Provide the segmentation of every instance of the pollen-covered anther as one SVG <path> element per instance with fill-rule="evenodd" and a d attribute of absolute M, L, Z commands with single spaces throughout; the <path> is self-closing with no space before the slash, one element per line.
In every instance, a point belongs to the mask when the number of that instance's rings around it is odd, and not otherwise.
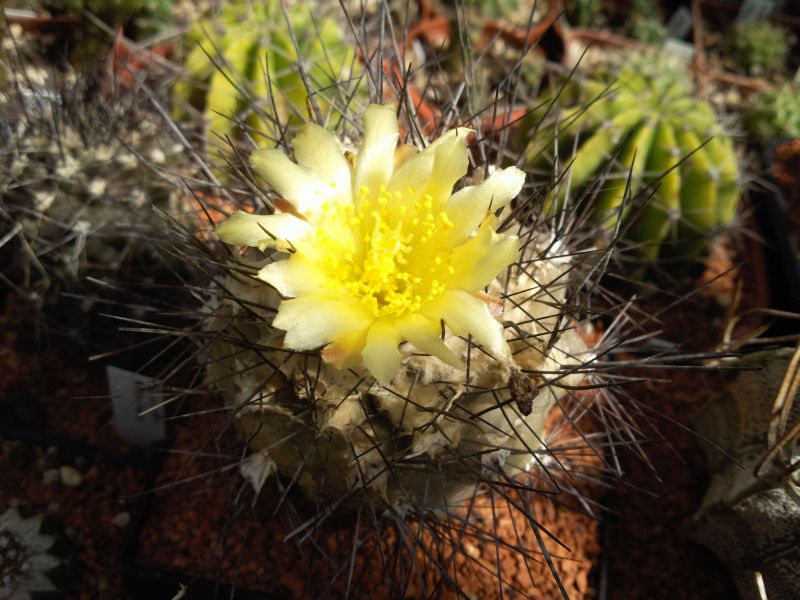
<path fill-rule="evenodd" d="M 444 240 L 438 239 L 455 226 L 444 210 L 434 211 L 434 198 L 428 193 L 413 202 L 400 190 L 390 191 L 384 186 L 379 187 L 379 195 L 373 204 L 369 201 L 370 191 L 366 185 L 359 188 L 361 202 L 356 207 L 351 204 L 333 205 L 327 202 L 321 206 L 322 216 L 331 226 L 318 233 L 317 243 L 324 257 L 323 262 L 333 288 L 344 289 L 358 300 L 375 316 L 400 315 L 418 310 L 422 303 L 434 299 L 447 289 L 435 278 L 442 273 L 451 275 L 455 272 Z M 350 235 L 333 237 L 327 231 L 347 231 Z M 347 243 L 348 238 L 361 243 Z"/>

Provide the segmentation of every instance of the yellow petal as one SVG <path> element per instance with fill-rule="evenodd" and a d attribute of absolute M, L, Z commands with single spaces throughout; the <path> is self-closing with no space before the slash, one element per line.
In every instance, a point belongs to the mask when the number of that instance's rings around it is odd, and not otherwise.
<path fill-rule="evenodd" d="M 434 162 L 432 175 L 426 191 L 435 199 L 445 199 L 449 197 L 456 182 L 466 174 L 468 167 L 468 153 L 466 143 L 466 129 L 455 130 L 457 135 L 449 136 L 434 148 Z"/>
<path fill-rule="evenodd" d="M 289 214 L 265 215 L 254 215 L 241 211 L 237 211 L 216 227 L 216 233 L 220 240 L 228 244 L 243 245 L 257 247 L 262 250 L 269 247 L 274 247 L 285 250 L 291 248 L 293 240 L 298 240 L 315 231 L 308 223 Z"/>
<path fill-rule="evenodd" d="M 482 183 L 476 186 L 471 186 L 458 191 L 450 199 L 447 211 L 449 217 L 455 225 L 451 233 L 453 243 L 457 244 L 468 238 L 471 234 L 480 224 L 488 212 L 492 212 L 508 204 L 519 193 L 524 183 L 526 173 L 515 167 L 509 167 L 494 173 Z"/>
<path fill-rule="evenodd" d="M 379 105 L 373 104 L 367 108 L 364 119 L 364 136 L 363 143 L 356 158 L 353 192 L 354 197 L 358 197 L 359 189 L 365 185 L 373 195 L 377 194 L 380 186 L 388 183 L 393 170 L 395 149 L 399 138 L 398 124 L 394 108 L 388 105 Z"/>
<path fill-rule="evenodd" d="M 287 259 L 274 262 L 267 265 L 259 271 L 258 278 L 268 283 L 278 290 L 284 297 L 294 297 L 319 291 L 326 282 L 325 278 L 320 272 L 318 268 L 296 253 Z"/>
<path fill-rule="evenodd" d="M 336 197 L 336 191 L 328 185 L 324 185 L 315 173 L 308 168 L 297 164 L 292 161 L 280 150 L 276 148 L 257 150 L 251 154 L 251 163 L 253 167 L 277 193 L 290 202 L 301 215 L 317 210 L 323 203 Z"/>
<path fill-rule="evenodd" d="M 401 167 L 394 172 L 387 186 L 390 192 L 400 191 L 405 195 L 410 187 L 420 195 L 425 191 L 434 171 L 434 162 L 437 148 L 443 144 L 459 136 L 465 138 L 471 130 L 464 128 L 460 128 L 448 131 L 430 144 L 423 150 L 415 154 L 405 161 Z M 466 146 L 462 154 L 466 154 Z"/>
<path fill-rule="evenodd" d="M 325 361 L 339 369 L 345 369 L 352 368 L 360 364 L 362 361 L 361 353 L 366 343 L 368 329 L 364 328 L 338 337 L 330 344 L 322 350 L 321 355 Z"/>
<path fill-rule="evenodd" d="M 287 332 L 284 341 L 285 347 L 297 350 L 312 350 L 324 346 L 339 336 L 368 327 L 372 320 L 357 304 L 341 300 L 332 300 L 327 296 L 310 294 L 281 302 L 272 326 Z"/>
<path fill-rule="evenodd" d="M 336 137 L 323 127 L 310 123 L 305 125 L 293 142 L 295 156 L 299 164 L 315 173 L 322 184 L 330 186 L 342 199 L 349 199 L 351 195 L 351 175 L 350 166 L 343 154 L 341 147 Z"/>
<path fill-rule="evenodd" d="M 367 335 L 366 344 L 362 351 L 362 355 L 365 365 L 372 375 L 383 385 L 387 385 L 396 374 L 400 367 L 402 356 L 398 348 L 401 338 L 393 320 L 383 319 L 376 322 L 371 326 Z"/>
<path fill-rule="evenodd" d="M 402 338 L 408 341 L 418 350 L 431 355 L 456 368 L 463 368 L 465 364 L 445 345 L 440 336 L 440 324 L 420 315 L 416 314 L 403 319 L 396 324 Z"/>
<path fill-rule="evenodd" d="M 510 350 L 504 337 L 502 325 L 492 316 L 486 304 L 465 291 L 459 290 L 449 290 L 422 308 L 422 313 L 431 320 L 444 319 L 446 325 L 454 334 L 462 336 L 472 335 L 476 341 L 482 345 L 497 358 L 506 361 L 510 360 Z"/>
<path fill-rule="evenodd" d="M 470 239 L 464 244 L 454 249 L 451 260 L 456 272 L 450 277 L 447 283 L 448 288 L 458 288 L 470 292 L 475 292 L 490 284 L 495 277 L 518 259 L 519 251 L 519 240 L 514 236 L 500 236 L 494 233 L 491 223 L 484 223 L 476 236 Z"/>

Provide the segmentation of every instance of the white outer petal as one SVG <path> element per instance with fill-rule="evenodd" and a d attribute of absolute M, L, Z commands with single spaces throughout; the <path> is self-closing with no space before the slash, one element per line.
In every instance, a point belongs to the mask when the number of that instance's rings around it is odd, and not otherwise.
<path fill-rule="evenodd" d="M 436 357 L 445 363 L 456 368 L 464 368 L 464 364 L 452 350 L 448 348 L 439 336 L 439 330 L 440 326 L 438 321 L 433 321 L 420 314 L 414 314 L 397 322 L 397 327 L 403 339 L 407 340 L 418 350 Z"/>
<path fill-rule="evenodd" d="M 383 385 L 387 385 L 393 378 L 400 368 L 402 356 L 398 348 L 401 338 L 394 323 L 389 320 L 378 320 L 371 326 L 367 335 L 366 344 L 362 351 L 362 357 L 365 365 L 372 375 Z"/>
<path fill-rule="evenodd" d="M 488 243 L 482 239 L 484 231 L 480 231 L 477 236 L 469 240 L 465 244 L 454 249 L 453 260 L 454 264 L 465 265 L 465 269 L 456 271 L 448 280 L 447 284 L 449 288 L 459 288 L 469 292 L 476 292 L 487 286 L 502 272 L 510 265 L 518 261 L 520 246 L 517 236 L 499 236 L 492 234 L 492 240 Z M 459 259 L 462 254 L 468 258 Z M 473 244 L 478 247 L 472 249 Z"/>
<path fill-rule="evenodd" d="M 273 322 L 273 327 L 287 331 L 284 341 L 285 347 L 297 350 L 313 350 L 326 345 L 337 337 L 369 326 L 372 321 L 371 317 L 352 303 L 339 300 L 331 300 L 328 296 L 316 295 L 305 295 L 300 297 L 283 301 Z"/>
<path fill-rule="evenodd" d="M 283 260 L 278 260 L 263 267 L 258 274 L 258 278 L 273 286 L 283 297 L 294 297 L 320 291 L 325 282 L 324 276 L 311 264 L 296 253 Z"/>
<path fill-rule="evenodd" d="M 469 164 L 467 145 L 467 129 L 456 130 L 456 135 L 448 137 L 434 148 L 434 157 L 433 172 L 426 191 L 435 199 L 442 201 L 449 198 L 456 182 L 466 174 Z"/>
<path fill-rule="evenodd" d="M 409 188 L 413 188 L 418 194 L 423 193 L 432 177 L 436 152 L 436 148 L 456 137 L 463 137 L 465 141 L 467 136 L 472 130 L 465 128 L 458 128 L 446 132 L 421 151 L 410 158 L 398 169 L 393 174 L 387 188 L 392 192 L 398 190 L 406 194 Z"/>

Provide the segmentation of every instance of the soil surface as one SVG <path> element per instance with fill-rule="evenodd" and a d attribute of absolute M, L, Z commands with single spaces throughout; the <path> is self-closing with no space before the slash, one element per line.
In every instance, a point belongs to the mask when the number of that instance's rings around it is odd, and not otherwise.
<path fill-rule="evenodd" d="M 652 369 L 646 373 L 652 380 L 629 387 L 628 392 L 642 408 L 643 418 L 640 422 L 647 440 L 641 445 L 645 458 L 633 452 L 622 453 L 620 462 L 625 478 L 605 499 L 609 513 L 604 523 L 602 564 L 601 599 L 640 600 L 712 600 L 737 598 L 737 592 L 727 568 L 708 550 L 692 542 L 693 516 L 704 496 L 709 477 L 702 449 L 704 442 L 691 431 L 695 414 L 710 397 L 720 392 L 736 374 L 695 369 Z M 684 352 L 713 352 L 722 340 L 728 309 L 742 278 L 746 284 L 735 314 L 763 305 L 768 299 L 755 283 L 759 253 L 749 252 L 743 260 L 728 241 L 714 248 L 705 273 L 698 280 L 708 286 L 682 302 L 677 310 L 662 310 L 668 303 L 658 297 L 644 309 L 652 314 L 659 312 L 657 326 L 663 339 L 673 343 Z M 764 322 L 763 318 L 753 317 L 742 320 L 734 330 L 733 339 L 740 338 Z"/>
<path fill-rule="evenodd" d="M 532 508 L 541 536 L 564 586 L 572 599 L 597 598 L 594 574 L 599 548 L 599 521 L 581 512 L 581 506 L 561 495 L 510 492 L 505 499 L 496 494 L 480 496 L 471 510 L 471 528 L 465 531 L 456 517 L 447 522 L 411 520 L 405 535 L 399 537 L 392 525 L 380 525 L 381 536 L 376 536 L 376 523 L 385 523 L 379 514 L 344 515 L 296 535 L 291 533 L 303 523 L 309 509 L 290 492 L 282 503 L 277 478 L 268 479 L 256 500 L 251 486 L 237 474 L 241 447 L 225 413 L 212 412 L 179 419 L 174 423 L 175 442 L 158 477 L 154 502 L 138 542 L 137 565 L 180 574 L 179 580 L 191 587 L 196 577 L 227 582 L 241 588 L 270 592 L 284 598 L 328 597 L 379 598 L 424 598 L 435 592 L 444 598 L 457 598 L 456 587 L 472 598 L 556 598 L 560 593 L 530 524 L 514 506 L 524 500 Z M 414 568 L 408 569 L 410 551 L 397 541 L 410 533 L 424 541 L 426 550 L 414 549 Z M 596 460 L 581 450 L 572 458 L 594 468 Z M 575 434 L 566 427 L 560 441 L 574 443 Z M 448 565 L 445 577 L 431 562 Z M 200 412 L 213 405 L 201 403 L 190 410 Z M 589 486 L 582 486 L 582 494 L 599 494 Z M 544 490 L 548 486 L 537 480 L 534 486 Z M 354 534 L 359 548 L 353 555 Z M 453 553 L 453 540 L 461 539 Z M 505 545 L 495 543 L 494 538 L 503 539 Z"/>
<path fill-rule="evenodd" d="M 69 456 L 53 447 L 46 448 L 0 437 L 0 513 L 13 504 L 29 515 L 47 515 L 63 528 L 71 549 L 71 565 L 67 597 L 82 600 L 108 599 L 117 600 L 125 597 L 124 587 L 117 559 L 130 518 L 131 507 L 136 498 L 147 486 L 145 474 L 137 468 L 110 465 L 97 456 Z"/>

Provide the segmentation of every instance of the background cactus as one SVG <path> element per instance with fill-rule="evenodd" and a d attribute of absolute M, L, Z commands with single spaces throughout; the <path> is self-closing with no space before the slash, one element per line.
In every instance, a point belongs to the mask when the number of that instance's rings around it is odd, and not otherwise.
<path fill-rule="evenodd" d="M 559 164 L 570 167 L 568 173 L 551 197 L 550 205 L 562 205 L 568 196 L 575 197 L 582 191 L 598 192 L 592 206 L 595 217 L 611 227 L 627 194 L 652 196 L 644 207 L 624 206 L 628 238 L 639 245 L 645 257 L 692 256 L 703 248 L 703 239 L 734 221 L 738 200 L 738 169 L 732 141 L 707 102 L 696 99 L 686 72 L 652 58 L 629 62 L 616 78 L 588 81 L 580 85 L 578 107 L 565 110 L 554 126 L 558 131 Z M 527 150 L 528 162 L 549 167 L 555 158 L 548 146 L 534 144 Z M 591 189 L 599 174 L 604 178 L 603 183 Z"/>
<path fill-rule="evenodd" d="M 102 92 L 103 80 L 86 78 L 72 71 L 63 72 L 34 60 L 32 54 L 19 61 L 16 52 L 5 54 L 3 76 L 8 82 L 0 93 L 0 109 L 3 115 L 2 137 L 6 150 L 0 159 L 0 222 L 5 233 L 2 246 L 3 284 L 38 304 L 55 300 L 59 292 L 76 286 L 86 275 L 115 280 L 123 265 L 136 265 L 138 278 L 146 276 L 161 259 L 144 240 L 156 221 L 152 206 L 171 212 L 175 188 L 165 175 L 183 149 L 164 135 L 156 115 L 149 109 L 150 102 L 132 92 Z"/>
<path fill-rule="evenodd" d="M 800 83 L 787 83 L 779 87 L 768 89 L 758 95 L 751 101 L 746 114 L 746 123 L 748 128 L 761 143 L 767 143 L 772 140 L 783 138 L 800 138 Z"/>
<path fill-rule="evenodd" d="M 662 45 L 667 36 L 667 31 L 662 20 L 657 2 L 653 0 L 634 0 L 627 23 L 627 29 L 630 36 L 635 39 L 650 45 Z"/>
<path fill-rule="evenodd" d="M 741 68 L 752 75 L 761 76 L 770 76 L 783 71 L 790 45 L 789 37 L 784 30 L 771 24 L 767 21 L 750 21 L 737 23 L 733 38 L 733 56 Z"/>
<path fill-rule="evenodd" d="M 68 567 L 65 557 L 66 547 L 52 527 L 46 527 L 43 515 L 23 517 L 16 507 L 8 507 L 0 516 L 0 598 L 7 599 L 45 597 L 61 597 L 61 588 L 67 580 Z"/>
<path fill-rule="evenodd" d="M 219 14 L 196 24 L 187 36 L 188 46 L 185 63 L 186 77 L 175 84 L 176 117 L 183 118 L 187 103 L 194 102 L 202 107 L 207 127 L 207 139 L 212 146 L 225 146 L 225 137 L 235 137 L 237 122 L 257 126 L 266 114 L 273 114 L 282 121 L 302 122 L 307 118 L 310 105 L 319 111 L 319 118 L 325 123 L 352 100 L 346 85 L 355 66 L 355 54 L 345 38 L 343 29 L 335 20 L 311 11 L 308 6 L 298 3 L 290 5 L 285 17 L 279 2 L 254 3 L 237 1 L 226 3 Z"/>

